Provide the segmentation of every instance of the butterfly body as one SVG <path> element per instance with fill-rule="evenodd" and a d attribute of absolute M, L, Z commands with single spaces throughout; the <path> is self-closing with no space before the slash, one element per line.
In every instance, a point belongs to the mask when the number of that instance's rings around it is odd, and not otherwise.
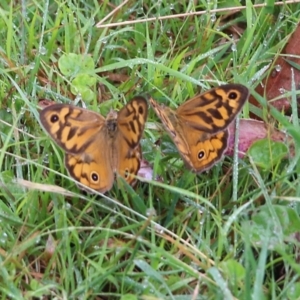
<path fill-rule="evenodd" d="M 115 173 L 123 177 L 129 184 L 133 184 L 135 180 L 134 175 L 136 175 L 140 166 L 141 152 L 139 142 L 142 136 L 147 116 L 147 101 L 142 97 L 137 97 L 133 99 L 118 112 L 111 110 L 106 118 L 94 112 L 84 109 L 69 105 L 61 104 L 54 104 L 42 110 L 40 114 L 41 123 L 45 129 L 53 139 L 65 152 L 65 165 L 70 175 L 84 185 L 103 193 L 111 189 L 114 182 Z"/>
<path fill-rule="evenodd" d="M 230 84 L 218 87 L 195 97 L 189 100 L 177 108 L 177 110 L 173 110 L 168 107 L 159 104 L 154 100 L 150 98 L 150 103 L 177 147 L 178 151 L 188 167 L 195 172 L 201 172 L 210 168 L 220 159 L 227 148 L 228 133 L 227 128 L 234 119 L 241 109 L 248 97 L 249 91 L 245 86 L 237 84 Z"/>

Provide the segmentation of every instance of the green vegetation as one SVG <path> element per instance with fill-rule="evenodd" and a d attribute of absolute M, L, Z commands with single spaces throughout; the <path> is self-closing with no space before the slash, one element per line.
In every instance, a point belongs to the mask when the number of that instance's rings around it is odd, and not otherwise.
<path fill-rule="evenodd" d="M 257 9 L 247 0 L 247 8 L 235 13 L 230 7 L 241 5 L 240 1 L 189 1 L 173 4 L 164 0 L 128 2 L 103 23 L 112 23 L 228 7 L 227 11 L 123 25 L 109 28 L 98 28 L 94 25 L 108 15 L 119 3 L 95 1 L 2 1 L 0 9 L 0 73 L 0 299 L 251 299 L 300 299 L 299 238 L 300 221 L 299 132 L 297 105 L 293 105 L 293 123 L 279 111 L 270 110 L 264 98 L 254 92 L 266 75 L 266 66 L 276 59 L 299 22 L 300 4 L 292 4 L 273 7 L 273 1 L 266 1 L 266 6 Z M 240 118 L 248 118 L 251 112 L 263 118 L 269 128 L 280 128 L 289 132 L 295 140 L 295 156 L 265 160 L 261 166 L 251 155 L 237 161 L 228 156 L 206 173 L 195 175 L 185 168 L 175 146 L 162 128 L 154 112 L 150 109 L 142 143 L 143 155 L 153 169 L 155 181 L 142 180 L 135 189 L 128 186 L 118 189 L 117 185 L 105 196 L 96 193 L 86 194 L 78 189 L 74 180 L 67 175 L 62 151 L 41 128 L 38 111 L 40 98 L 83 106 L 106 115 L 110 108 L 119 109 L 136 94 L 151 94 L 158 102 L 175 107 L 197 94 L 221 83 L 240 83 L 246 85 L 264 109 L 247 104 L 244 108 Z M 296 103 L 296 89 L 300 83 L 294 83 L 291 100 Z"/>

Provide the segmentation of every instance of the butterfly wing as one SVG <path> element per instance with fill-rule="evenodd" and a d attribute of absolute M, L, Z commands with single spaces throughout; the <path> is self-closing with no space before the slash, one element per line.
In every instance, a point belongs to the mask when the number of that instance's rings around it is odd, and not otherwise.
<path fill-rule="evenodd" d="M 140 145 L 133 149 L 127 149 L 123 147 L 118 151 L 119 157 L 117 171 L 118 174 L 124 178 L 127 182 L 129 184 L 133 186 L 136 182 L 136 176 L 140 168 L 142 156 L 141 148 Z"/>
<path fill-rule="evenodd" d="M 137 174 L 140 167 L 140 161 L 142 156 L 139 142 L 142 136 L 147 118 L 148 108 L 147 102 L 144 97 L 139 96 L 134 98 L 119 111 L 117 124 L 118 128 L 118 133 L 116 139 L 116 160 L 115 164 L 117 173 L 123 177 L 130 184 L 134 184 L 135 180 L 135 175 Z"/>
<path fill-rule="evenodd" d="M 99 144 L 98 147 L 94 153 L 88 150 L 88 154 L 84 153 L 80 155 L 68 154 L 67 152 L 65 155 L 65 164 L 68 171 L 70 175 L 82 184 L 90 188 L 98 191 L 104 193 L 108 191 L 112 188 L 114 181 L 114 174 L 112 170 L 112 166 L 108 162 L 108 158 L 103 151 L 99 151 L 101 146 Z M 85 189 L 81 186 L 78 186 L 82 189 Z"/>
<path fill-rule="evenodd" d="M 94 112 L 74 106 L 62 104 L 54 104 L 43 109 L 40 113 L 40 119 L 43 126 L 54 141 L 65 151 L 69 153 L 76 154 L 83 153 L 96 138 L 94 137 L 102 131 L 105 124 L 105 119 L 100 115 Z"/>
<path fill-rule="evenodd" d="M 103 193 L 109 190 L 113 186 L 114 176 L 112 166 L 112 160 L 110 155 L 112 142 L 107 135 L 105 120 L 102 116 L 94 112 L 68 105 L 60 104 L 55 104 L 43 109 L 40 113 L 40 117 L 42 125 L 56 143 L 66 152 L 65 159 L 65 164 L 69 174 L 79 182 Z"/>
<path fill-rule="evenodd" d="M 162 122 L 164 127 L 174 142 L 180 154 L 186 163 L 191 166 L 192 162 L 191 163 L 190 156 L 191 156 L 189 146 L 187 141 L 182 131 L 181 126 L 180 120 L 177 115 L 176 111 L 173 110 L 168 107 L 159 104 L 152 98 L 149 100 L 152 107 L 159 118 Z"/>
<path fill-rule="evenodd" d="M 208 133 L 215 133 L 219 131 L 222 131 L 227 128 L 229 124 L 233 121 L 242 108 L 249 95 L 249 91 L 247 87 L 239 84 L 227 84 L 210 90 L 189 100 L 181 105 L 176 111 L 180 118 L 185 124 Z"/>
<path fill-rule="evenodd" d="M 186 139 L 188 146 L 188 151 L 180 152 L 181 155 L 187 166 L 193 171 L 199 173 L 211 168 L 215 164 L 222 158 L 223 154 L 227 150 L 228 136 L 228 130 L 220 131 L 216 134 L 212 134 L 201 131 L 197 129 L 183 128 L 181 133 Z"/>

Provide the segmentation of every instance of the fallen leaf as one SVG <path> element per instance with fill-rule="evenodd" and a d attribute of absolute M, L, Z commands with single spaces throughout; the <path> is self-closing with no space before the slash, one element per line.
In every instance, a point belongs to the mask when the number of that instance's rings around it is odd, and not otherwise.
<path fill-rule="evenodd" d="M 299 23 L 296 29 L 291 36 L 286 46 L 283 50 L 281 54 L 268 70 L 269 73 L 267 77 L 263 80 L 261 84 L 257 86 L 256 91 L 258 93 L 269 101 L 278 97 L 282 98 L 276 101 L 272 101 L 269 103 L 280 111 L 283 111 L 287 113 L 290 109 L 290 99 L 282 95 L 291 90 L 292 84 L 292 69 L 294 74 L 294 80 L 296 84 L 300 82 L 300 71 L 291 64 L 300 65 L 300 27 Z M 256 106 L 260 106 L 258 103 L 253 96 L 250 95 L 249 102 Z"/>
<path fill-rule="evenodd" d="M 147 180 L 152 180 L 153 176 L 153 170 L 149 163 L 147 161 L 143 160 L 141 161 L 141 165 L 137 175 Z"/>
<path fill-rule="evenodd" d="M 240 158 L 244 157 L 245 153 L 247 152 L 249 148 L 255 141 L 263 139 L 269 137 L 271 140 L 285 143 L 285 144 L 289 145 L 290 151 L 290 155 L 293 156 L 294 154 L 294 149 L 293 142 L 292 138 L 285 133 L 281 131 L 275 129 L 271 129 L 262 121 L 251 119 L 241 119 L 239 122 L 239 133 L 238 154 Z M 234 151 L 235 129 L 235 124 L 233 123 L 228 127 L 229 133 L 228 146 L 227 150 L 225 154 L 229 156 L 233 156 Z"/>

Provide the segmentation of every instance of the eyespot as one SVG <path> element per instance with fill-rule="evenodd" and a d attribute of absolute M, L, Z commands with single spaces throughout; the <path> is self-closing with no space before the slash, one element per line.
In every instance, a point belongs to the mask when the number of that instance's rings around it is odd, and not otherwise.
<path fill-rule="evenodd" d="M 142 114 L 140 115 L 144 114 L 144 110 L 142 106 L 139 106 L 138 112 L 140 113 L 138 114 Z"/>
<path fill-rule="evenodd" d="M 58 115 L 57 114 L 53 114 L 50 119 L 51 123 L 56 123 L 59 119 Z"/>
<path fill-rule="evenodd" d="M 127 179 L 129 178 L 129 174 L 130 174 L 128 169 L 127 168 L 124 172 L 124 178 Z"/>
<path fill-rule="evenodd" d="M 200 150 L 198 153 L 198 160 L 200 160 L 204 158 L 205 154 L 204 150 Z"/>
<path fill-rule="evenodd" d="M 91 176 L 91 180 L 95 183 L 97 183 L 99 181 L 99 177 L 97 173 L 96 172 L 92 172 L 90 178 Z"/>
<path fill-rule="evenodd" d="M 238 95 L 236 92 L 230 92 L 229 94 L 229 98 L 234 100 L 235 99 L 239 96 Z"/>

